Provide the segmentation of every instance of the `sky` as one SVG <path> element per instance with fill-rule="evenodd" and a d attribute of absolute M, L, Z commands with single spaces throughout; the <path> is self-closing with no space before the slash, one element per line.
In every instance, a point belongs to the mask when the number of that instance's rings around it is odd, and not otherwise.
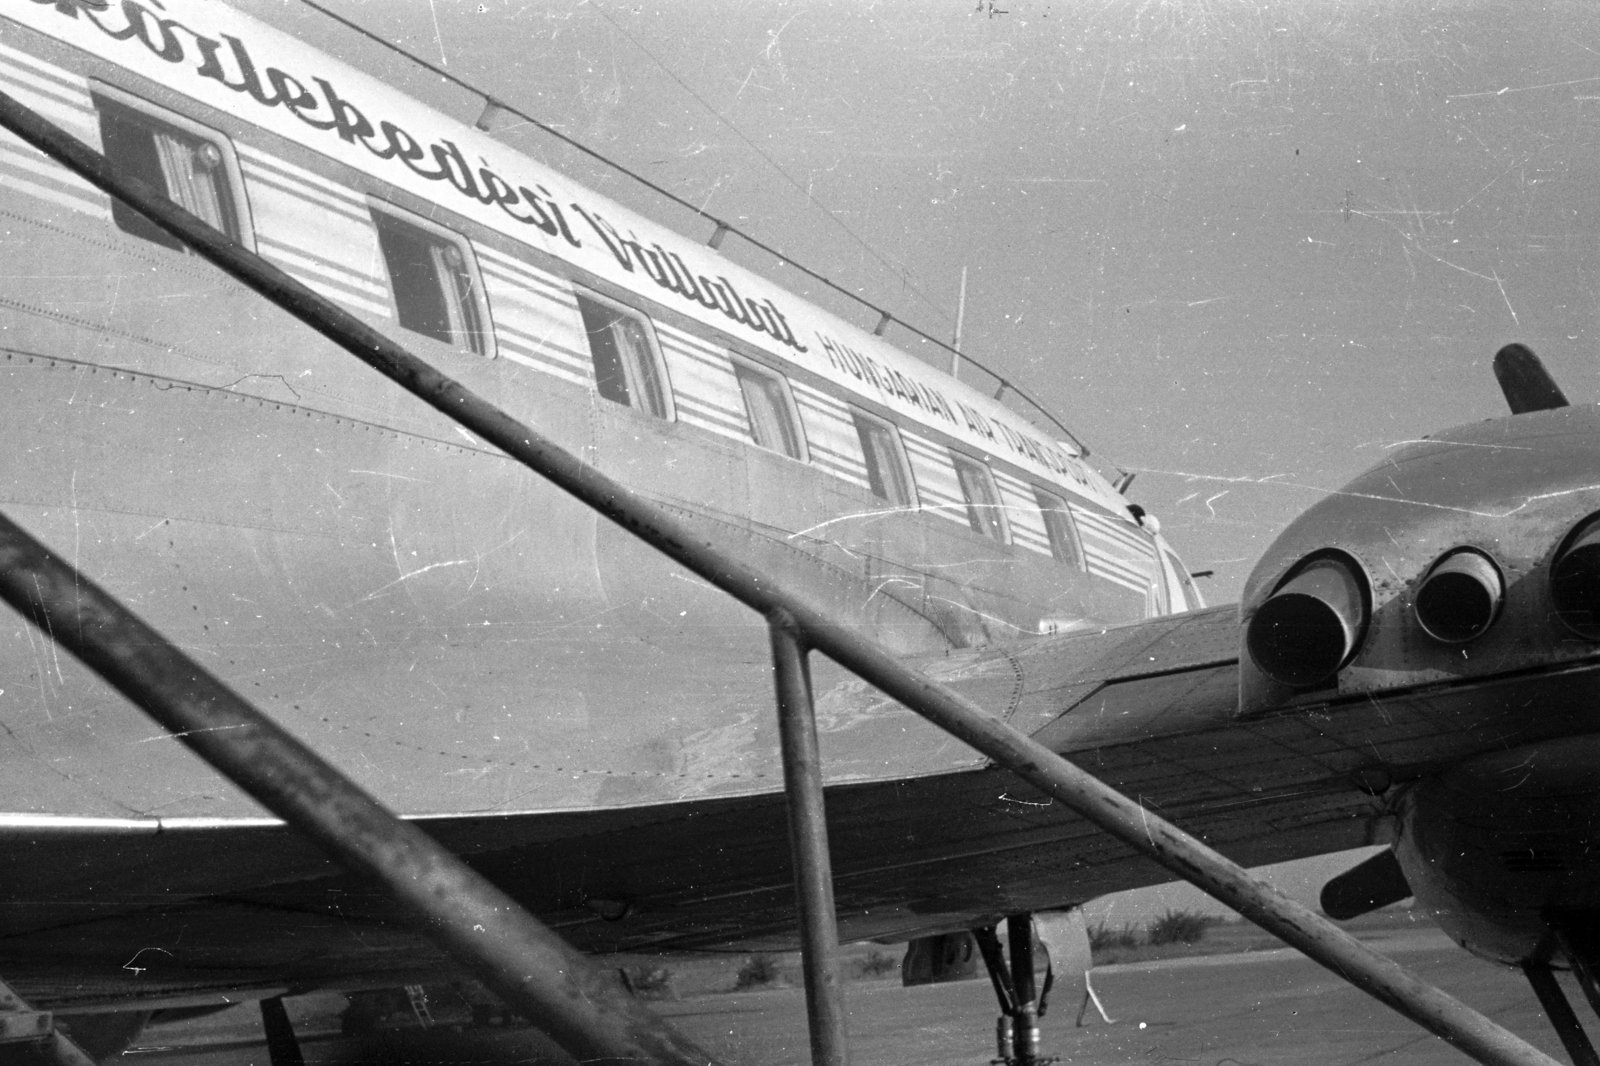
<path fill-rule="evenodd" d="M 1107 474 L 1137 473 L 1129 496 L 1157 517 L 1214 603 L 1234 602 L 1251 566 L 1285 523 L 1405 439 L 1506 412 L 1489 367 L 1495 349 L 1513 339 L 1532 345 L 1575 401 L 1600 396 L 1594 359 L 1600 108 L 1600 8 L 1588 4 L 1177 0 L 983 0 L 701 0 L 660 4 L 592 0 L 318 0 L 329 8 L 597 150 L 935 336 L 952 334 L 962 268 L 969 274 L 962 349 L 1044 400 L 1091 448 Z M 238 5 L 470 123 L 483 101 L 344 29 L 300 0 L 233 0 Z M 712 226 L 529 126 L 500 138 L 676 229 L 704 238 Z M 724 252 L 870 329 L 877 316 L 825 297 L 806 279 L 729 237 Z M 893 327 L 888 338 L 942 366 L 948 358 Z"/>

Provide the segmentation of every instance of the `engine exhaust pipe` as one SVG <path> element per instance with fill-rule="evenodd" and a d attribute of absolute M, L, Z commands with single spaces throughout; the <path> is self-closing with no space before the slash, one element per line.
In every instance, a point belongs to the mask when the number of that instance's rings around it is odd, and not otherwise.
<path fill-rule="evenodd" d="M 1600 516 L 1592 516 L 1578 526 L 1552 564 L 1550 583 L 1553 602 L 1558 616 L 1575 634 L 1592 641 L 1600 641 Z"/>
<path fill-rule="evenodd" d="M 1441 642 L 1460 643 L 1472 640 L 1486 631 L 1498 614 L 1504 594 L 1504 581 L 1499 571 L 1488 558 L 1471 549 L 1456 549 L 1435 565 L 1418 589 L 1414 606 L 1415 616 L 1425 632 Z"/>
<path fill-rule="evenodd" d="M 1301 566 L 1294 576 L 1257 609 L 1247 628 L 1246 645 L 1252 661 L 1272 680 L 1291 687 L 1311 687 L 1331 679 L 1356 651 L 1365 627 L 1367 610 L 1363 584 L 1351 564 L 1335 557 L 1319 557 Z"/>

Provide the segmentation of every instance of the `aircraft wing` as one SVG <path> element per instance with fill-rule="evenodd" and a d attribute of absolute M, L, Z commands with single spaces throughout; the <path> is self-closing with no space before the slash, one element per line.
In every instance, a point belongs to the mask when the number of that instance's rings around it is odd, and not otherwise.
<path fill-rule="evenodd" d="M 349 879 L 299 836 L 271 820 L 57 819 L 17 814 L 0 825 L 0 838 L 28 860 L 7 866 L 3 919 L 7 971 L 45 1003 L 237 984 L 320 984 L 357 974 L 411 973 L 448 965 L 435 950 L 408 931 L 384 900 Z M 585 948 L 655 950 L 789 940 L 793 921 L 783 796 L 769 787 L 746 795 L 644 806 L 425 818 L 428 829 Z M 1284 766 L 1280 751 L 1246 743 L 1230 760 L 1214 744 L 1180 739 L 1227 725 L 1235 698 L 1234 612 L 1224 608 L 925 664 L 999 714 L 1069 752 L 1083 753 L 1157 804 L 1218 816 L 1226 808 L 1262 809 L 1289 786 L 1235 784 L 1248 763 L 1275 767 L 1279 781 L 1293 780 L 1318 829 L 1296 848 L 1274 833 L 1249 856 L 1270 859 L 1364 842 L 1365 829 L 1303 797 L 1329 792 L 1323 766 Z M 979 769 L 839 784 L 828 791 L 840 909 L 848 937 L 902 937 L 987 915 L 1069 902 L 1166 875 L 995 768 Z M 837 724 L 824 746 L 850 743 L 848 703 L 861 709 L 884 698 L 856 683 L 821 693 L 818 710 Z M 1269 826 L 1245 813 L 1224 817 L 1230 838 L 1258 841 Z M 85 971 L 105 975 L 85 985 Z"/>
<path fill-rule="evenodd" d="M 950 657 L 928 664 L 952 686 L 1243 864 L 1257 865 L 1378 842 L 1384 832 L 1373 773 L 1422 775 L 1472 753 L 1571 729 L 1559 714 L 1535 718 L 1517 712 L 1531 697 L 1561 707 L 1562 694 L 1586 683 L 1594 666 L 1565 666 L 1538 675 L 1431 685 L 1383 697 L 1325 698 L 1245 720 L 1237 714 L 1237 609 L 1221 608 Z M 384 899 L 347 877 L 292 832 L 272 822 L 163 823 L 158 819 L 58 821 L 16 815 L 0 828 L 8 847 L 28 860 L 7 864 L 3 926 L 5 965 L 42 1003 L 116 1000 L 202 987 L 311 986 L 446 971 L 450 963 L 406 927 Z M 789 944 L 794 932 L 783 795 L 769 789 L 738 796 L 571 811 L 428 817 L 427 829 L 585 949 L 645 951 Z M 830 785 L 828 801 L 841 932 L 848 939 L 901 939 L 1169 879 L 1168 874 L 996 767 Z M 858 686 L 819 694 L 819 710 L 839 721 L 842 701 L 867 705 L 884 697 Z M 849 741 L 846 729 L 824 736 L 824 748 Z"/>

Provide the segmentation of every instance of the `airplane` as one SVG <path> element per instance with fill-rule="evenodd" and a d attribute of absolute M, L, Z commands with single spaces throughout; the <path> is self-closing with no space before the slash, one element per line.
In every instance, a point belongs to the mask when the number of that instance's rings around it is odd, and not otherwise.
<path fill-rule="evenodd" d="M 1585 965 L 1593 880 L 1571 818 L 1593 732 L 1580 707 L 1594 659 L 1586 604 L 1594 491 L 1582 478 L 1593 418 L 1508 372 L 1514 415 L 1409 446 L 1292 524 L 1255 570 L 1241 607 L 1205 608 L 1170 546 L 1090 465 L 1081 444 L 1049 438 L 1007 409 L 714 255 L 271 29 L 217 5 L 75 2 L 8 7 L 0 47 L 0 86 L 213 226 L 369 320 L 759 566 L 804 585 L 851 626 L 1249 865 L 1389 841 L 1404 880 L 1470 949 L 1525 966 L 1545 999 L 1550 956 Z M 795 925 L 761 632 L 726 600 L 304 332 L 101 193 L 6 138 L 7 255 L 27 263 L 6 295 L 7 467 L 0 505 L 252 699 L 586 950 L 657 950 L 787 941 Z M 450 967 L 376 896 L 187 755 L 17 618 L 5 646 L 4 835 L 30 858 L 7 869 L 0 977 L 32 1001 L 87 1013 L 214 1005 L 219 991 L 395 986 Z M 841 932 L 851 940 L 945 937 L 1164 877 L 1159 870 L 839 670 L 817 666 Z M 1383 861 L 1339 882 L 1334 906 L 1349 913 L 1400 890 Z M 1556 828 L 1506 815 L 1544 795 Z M 1455 864 L 1449 850 L 1464 842 L 1502 862 Z"/>
<path fill-rule="evenodd" d="M 133 212 L 8 137 L 4 144 L 8 263 L 22 264 L 5 297 L 8 459 L 0 505 L 70 556 L 389 803 L 492 865 L 560 871 L 537 889 L 537 908 L 583 947 L 686 948 L 790 925 L 769 818 L 782 808 L 763 634 L 741 609 L 304 331 Z M 2 87 L 223 231 L 690 521 L 700 533 L 821 596 L 836 616 L 897 653 L 922 656 L 1195 607 L 1203 601 L 1152 519 L 1136 514 L 1073 442 L 1047 435 L 994 400 L 554 172 L 249 18 L 219 5 L 87 5 L 9 7 L 0 44 Z M 4 651 L 8 839 L 44 850 L 8 875 L 7 980 L 41 1003 L 172 1002 L 213 990 L 383 976 L 392 986 L 438 953 L 409 934 L 341 936 L 373 901 L 328 897 L 327 862 L 63 659 L 16 617 Z M 860 683 L 818 671 L 830 781 L 891 786 L 981 765 L 981 759 L 890 705 L 862 706 Z M 859 934 L 904 936 L 941 919 L 862 908 Z M 309 926 L 247 896 L 272 887 L 320 898 Z M 662 818 L 694 830 L 640 865 L 658 843 Z M 275 918 L 245 936 L 238 915 L 262 904 Z M 89 996 L 66 993 L 88 969 L 111 981 Z M 752 837 L 737 857 L 722 855 L 721 833 Z M 198 953 L 127 922 L 175 929 Z"/>

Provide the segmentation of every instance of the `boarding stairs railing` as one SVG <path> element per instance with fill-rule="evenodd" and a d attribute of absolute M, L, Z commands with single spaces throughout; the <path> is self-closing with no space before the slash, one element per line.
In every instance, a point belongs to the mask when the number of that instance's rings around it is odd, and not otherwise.
<path fill-rule="evenodd" d="M 454 381 L 380 332 L 182 209 L 145 183 L 113 171 L 102 155 L 1 92 L 0 124 L 60 164 L 141 212 L 211 262 L 465 428 L 765 617 L 771 636 L 813 1066 L 845 1066 L 848 1056 L 823 790 L 808 663 L 813 650 L 826 656 L 1182 879 L 1191 882 L 1331 970 L 1479 1061 L 1496 1066 L 1555 1066 L 1554 1059 L 1261 881 L 1220 854 L 950 689 L 930 679 L 726 550 L 708 543 L 682 522 Z M 598 1059 L 703 1066 L 715 1060 L 639 1004 L 554 933 L 412 824 L 397 817 L 11 521 L 0 515 L 0 596 L 286 823 L 307 834 L 347 867 L 379 884 L 415 917 L 419 928 L 581 1061 Z"/>

